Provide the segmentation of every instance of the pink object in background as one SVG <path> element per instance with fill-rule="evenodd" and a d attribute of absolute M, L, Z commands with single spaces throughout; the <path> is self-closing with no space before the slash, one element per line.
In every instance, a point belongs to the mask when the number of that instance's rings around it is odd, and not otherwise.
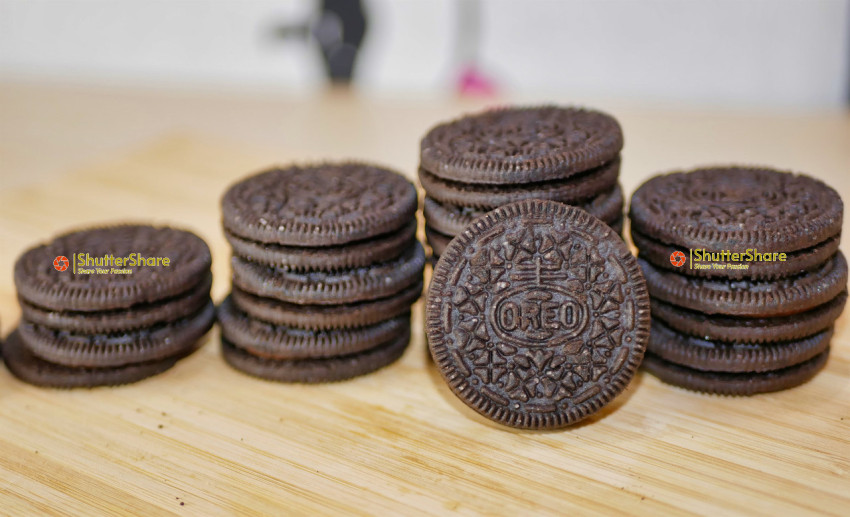
<path fill-rule="evenodd" d="M 472 96 L 479 96 L 483 97 L 495 95 L 496 91 L 495 83 L 478 70 L 474 65 L 468 65 L 463 67 L 458 79 L 457 85 L 458 91 L 461 95 Z"/>

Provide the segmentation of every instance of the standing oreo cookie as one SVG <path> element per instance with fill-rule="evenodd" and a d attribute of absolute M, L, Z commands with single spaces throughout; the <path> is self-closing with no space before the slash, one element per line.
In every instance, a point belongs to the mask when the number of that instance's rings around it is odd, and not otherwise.
<path fill-rule="evenodd" d="M 626 388 L 640 364 L 649 335 L 649 301 L 643 276 L 627 246 L 610 228 L 582 210 L 550 201 L 530 200 L 499 207 L 476 220 L 450 243 L 435 267 L 426 305 L 426 334 L 435 363 L 453 392 L 465 403 L 488 418 L 508 426 L 533 429 L 555 428 L 570 425 L 600 410 Z"/>
<path fill-rule="evenodd" d="M 844 203 L 833 189 L 810 177 L 768 169 L 731 166 L 707 168 L 656 176 L 645 183 L 632 196 L 630 211 L 632 233 L 653 303 L 653 330 L 648 353 L 647 369 L 666 381 L 694 390 L 743 395 L 788 388 L 809 380 L 825 363 L 832 334 L 830 328 L 845 307 L 848 273 L 846 261 L 838 248 Z"/>
<path fill-rule="evenodd" d="M 490 210 L 510 203 L 529 199 L 552 200 L 583 208 L 613 227 L 622 225 L 622 194 L 617 183 L 623 138 L 619 124 L 609 115 L 597 111 L 568 107 L 545 106 L 526 108 L 519 107 L 491 110 L 436 126 L 421 141 L 419 179 L 426 192 L 425 216 L 428 240 L 434 255 L 438 256 L 452 238 L 473 219 Z"/>
<path fill-rule="evenodd" d="M 84 230 L 61 235 L 49 243 L 30 249 L 15 264 L 15 282 L 23 314 L 22 321 L 3 351 L 9 370 L 24 381 L 51 387 L 90 387 L 133 382 L 162 371 L 193 351 L 215 321 L 210 297 L 211 275 L 211 256 L 208 246 L 192 233 L 171 228 L 142 225 L 123 225 Z"/>
<path fill-rule="evenodd" d="M 410 306 L 420 297 L 425 257 L 422 247 L 415 239 L 417 199 L 414 185 L 395 172 L 367 164 L 345 163 L 268 170 L 236 183 L 225 194 L 222 201 L 224 231 L 233 249 L 233 291 L 219 308 L 223 357 L 231 366 L 253 376 L 284 382 L 330 382 L 368 373 L 395 361 L 403 352 L 410 338 Z"/>

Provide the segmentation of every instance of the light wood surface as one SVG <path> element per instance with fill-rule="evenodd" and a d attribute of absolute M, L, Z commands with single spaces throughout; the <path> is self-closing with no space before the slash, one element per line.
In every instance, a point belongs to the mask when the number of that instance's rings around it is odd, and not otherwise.
<path fill-rule="evenodd" d="M 699 395 L 665 385 L 641 373 L 625 393 L 598 415 L 575 427 L 557 432 L 518 432 L 489 423 L 454 398 L 426 356 L 420 302 L 414 309 L 414 339 L 400 362 L 375 374 L 345 383 L 320 386 L 281 385 L 253 379 L 227 368 L 220 357 L 216 330 L 202 350 L 165 374 L 128 387 L 63 392 L 30 387 L 0 369 L 0 514 L 182 514 L 189 515 L 310 513 L 401 514 L 566 514 L 571 513 L 844 514 L 850 506 L 850 333 L 845 316 L 838 322 L 829 367 L 806 386 L 785 392 L 742 399 Z M 11 275 L 14 259 L 28 246 L 74 226 L 110 220 L 146 220 L 175 223 L 197 231 L 213 248 L 216 299 L 221 299 L 229 287 L 228 250 L 220 230 L 219 197 L 229 182 L 272 163 L 352 156 L 391 165 L 414 177 L 419 137 L 430 124 L 475 107 L 476 102 L 360 100 L 341 94 L 305 99 L 126 92 L 0 84 L 0 314 L 3 336 L 12 330 L 19 316 Z M 622 181 L 628 193 L 653 172 L 707 163 L 742 162 L 788 167 L 825 179 L 850 201 L 850 116 L 846 113 L 749 113 L 612 105 L 595 104 L 612 112 L 622 121 L 627 139 Z"/>

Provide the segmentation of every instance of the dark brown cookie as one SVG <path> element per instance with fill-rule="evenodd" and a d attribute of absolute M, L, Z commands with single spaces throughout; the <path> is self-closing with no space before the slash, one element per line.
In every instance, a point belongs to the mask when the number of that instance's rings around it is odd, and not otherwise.
<path fill-rule="evenodd" d="M 647 371 L 664 382 L 690 390 L 725 395 L 745 396 L 783 390 L 801 385 L 813 378 L 826 364 L 829 354 L 829 348 L 818 355 L 800 364 L 779 370 L 760 373 L 732 373 L 700 371 L 671 363 L 660 358 L 651 353 L 646 354 L 642 366 Z"/>
<path fill-rule="evenodd" d="M 843 216 L 843 204 L 837 192 L 823 183 L 810 177 L 772 170 L 731 166 L 672 173 L 654 177 L 642 185 L 633 195 L 630 207 L 631 226 L 637 231 L 660 242 L 691 249 L 704 248 L 711 251 L 756 249 L 760 252 L 790 252 L 812 247 L 840 233 Z"/>
<path fill-rule="evenodd" d="M 618 183 L 620 160 L 616 159 L 599 167 L 566 179 L 527 184 L 494 185 L 464 184 L 443 179 L 420 167 L 419 174 L 420 183 L 430 197 L 442 203 L 486 209 L 491 209 L 514 202 L 529 199 L 542 199 L 571 204 L 585 203 L 592 198 L 612 189 Z"/>
<path fill-rule="evenodd" d="M 267 244 L 244 239 L 225 231 L 225 235 L 235 254 L 252 261 L 274 266 L 286 267 L 291 270 L 336 270 L 367 266 L 377 262 L 383 262 L 398 257 L 404 250 L 409 249 L 415 239 L 417 223 L 412 217 L 407 225 L 396 231 L 367 240 L 348 243 L 336 246 L 310 247 L 285 246 L 277 244 Z"/>
<path fill-rule="evenodd" d="M 728 372 L 762 372 L 782 369 L 801 363 L 819 354 L 828 348 L 833 332 L 832 328 L 798 340 L 756 344 L 746 343 L 711 341 L 678 333 L 657 320 L 653 319 L 647 351 L 669 362 L 703 371 Z"/>
<path fill-rule="evenodd" d="M 100 368 L 121 366 L 130 364 L 162 360 L 170 356 L 183 355 L 194 348 L 196 344 L 211 328 L 215 320 L 215 310 L 212 301 L 208 300 L 207 305 L 199 312 L 189 317 L 174 322 L 137 330 L 110 334 L 78 334 L 48 328 L 22 320 L 18 328 L 20 337 L 33 354 L 51 363 L 71 367 L 85 367 Z"/>
<path fill-rule="evenodd" d="M 432 198 L 425 196 L 423 212 L 428 225 L 433 229 L 445 235 L 458 235 L 477 218 L 485 214 L 488 210 L 448 204 L 443 204 Z M 597 196 L 588 202 L 575 204 L 579 208 L 583 209 L 609 225 L 622 218 L 624 199 L 620 186 L 616 185 L 613 189 Z"/>
<path fill-rule="evenodd" d="M 626 388 L 641 361 L 649 335 L 649 300 L 641 271 L 625 243 L 610 228 L 582 210 L 555 202 L 532 200 L 509 205 L 490 212 L 450 242 L 436 266 L 426 300 L 426 332 L 432 356 L 449 386 L 462 401 L 493 421 L 520 428 L 556 428 L 574 423 L 598 411 Z"/>
<path fill-rule="evenodd" d="M 370 326 L 348 329 L 309 330 L 273 324 L 254 319 L 238 309 L 228 296 L 218 308 L 218 318 L 223 337 L 233 344 L 257 356 L 270 359 L 289 360 L 312 358 L 320 358 L 358 353 L 391 341 L 408 331 L 410 324 L 410 316 L 409 312 L 402 315 Z"/>
<path fill-rule="evenodd" d="M 655 298 L 651 298 L 651 310 L 653 318 L 660 320 L 673 329 L 686 334 L 712 340 L 757 343 L 800 339 L 820 332 L 831 326 L 842 313 L 847 299 L 846 291 L 826 303 L 804 312 L 787 316 L 756 318 L 716 315 L 708 315 L 702 312 L 693 311 L 665 303 Z"/>
<path fill-rule="evenodd" d="M 541 107 L 494 109 L 439 125 L 430 130 L 421 141 L 420 152 L 421 166 L 433 174 L 446 179 L 467 183 L 504 184 L 528 183 L 568 177 L 610 161 L 618 155 L 623 146 L 623 134 L 615 118 L 601 112 L 570 107 L 545 106 Z"/>
<path fill-rule="evenodd" d="M 360 163 L 340 163 L 270 170 L 245 179 L 234 185 L 226 192 L 222 200 L 223 224 L 226 231 L 247 240 L 291 246 L 333 246 L 367 239 L 397 230 L 408 224 L 414 216 L 417 206 L 417 197 L 414 185 L 399 174 L 387 169 Z"/>
<path fill-rule="evenodd" d="M 668 303 L 708 314 L 721 314 L 733 316 L 764 317 L 783 316 L 803 312 L 832 300 L 846 289 L 848 272 L 845 258 L 840 250 L 834 257 L 814 271 L 800 275 L 773 280 L 722 280 L 688 276 L 660 269 L 641 259 L 637 259 L 646 277 L 647 286 L 652 296 Z"/>
<path fill-rule="evenodd" d="M 257 296 L 234 287 L 231 296 L 233 303 L 242 311 L 256 319 L 279 325 L 289 326 L 311 330 L 337 329 L 367 326 L 409 312 L 411 305 L 417 301 L 422 293 L 423 285 L 421 281 L 391 296 L 368 301 L 334 305 L 312 305 L 294 304 Z"/>
<path fill-rule="evenodd" d="M 226 362 L 235 369 L 252 376 L 268 380 L 291 383 L 322 383 L 340 381 L 371 373 L 396 361 L 402 356 L 409 342 L 409 327 L 407 332 L 402 336 L 387 344 L 362 352 L 350 355 L 319 359 L 279 360 L 265 359 L 251 354 L 222 338 L 222 353 Z"/>
<path fill-rule="evenodd" d="M 728 267 L 721 269 L 710 268 L 706 269 L 696 268 L 689 261 L 690 249 L 664 244 L 633 230 L 630 235 L 639 252 L 639 256 L 656 266 L 688 275 L 717 278 L 727 278 L 739 280 L 745 278 L 764 280 L 774 279 L 798 274 L 815 269 L 829 259 L 839 248 L 839 236 L 830 238 L 810 248 L 787 253 L 785 261 L 743 261 L 719 260 L 719 264 L 746 265 L 746 269 L 735 269 Z M 675 266 L 671 260 L 672 254 L 678 251 L 687 259 L 681 266 Z M 704 264 L 712 264 L 703 260 Z"/>
<path fill-rule="evenodd" d="M 134 305 L 128 308 L 104 311 L 54 311 L 38 307 L 19 297 L 23 319 L 35 324 L 55 329 L 78 333 L 93 333 L 97 334 L 121 332 L 148 327 L 158 324 L 175 321 L 193 314 L 209 303 L 212 277 L 209 273 L 207 278 L 187 292 L 175 297 L 151 303 Z"/>
<path fill-rule="evenodd" d="M 139 304 L 150 303 L 180 295 L 200 283 L 209 274 L 211 262 L 210 250 L 204 241 L 192 233 L 171 228 L 139 225 L 123 225 L 77 231 L 59 236 L 49 243 L 29 249 L 15 263 L 14 279 L 19 296 L 31 304 L 57 311 L 95 311 L 127 308 Z M 76 254 L 86 254 L 105 269 L 128 270 L 133 273 L 107 274 L 83 274 L 75 265 Z M 138 262 L 140 256 L 147 262 L 150 258 L 156 265 L 129 265 L 128 257 Z M 111 255 L 115 260 L 112 264 L 103 262 L 105 255 Z"/>
<path fill-rule="evenodd" d="M 10 372 L 22 381 L 38 386 L 67 389 L 84 387 L 115 386 L 133 383 L 166 371 L 181 358 L 176 356 L 153 362 L 140 363 L 110 368 L 76 368 L 63 366 L 44 361 L 30 352 L 21 339 L 19 333 L 15 330 L 3 344 L 3 355 L 6 365 Z"/>
<path fill-rule="evenodd" d="M 273 298 L 290 303 L 303 304 L 341 304 L 389 297 L 422 280 L 425 261 L 424 252 L 420 244 L 417 242 L 402 255 L 394 260 L 370 266 L 332 272 L 296 272 L 255 263 L 234 256 L 231 261 L 233 272 L 233 284 L 243 290 L 259 296 Z"/>

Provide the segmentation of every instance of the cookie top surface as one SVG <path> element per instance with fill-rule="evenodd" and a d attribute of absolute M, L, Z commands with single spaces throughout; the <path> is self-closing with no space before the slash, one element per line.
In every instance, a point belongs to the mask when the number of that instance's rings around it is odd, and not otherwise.
<path fill-rule="evenodd" d="M 602 408 L 626 387 L 642 359 L 649 332 L 649 301 L 644 279 L 636 262 L 625 243 L 607 226 L 580 209 L 552 202 L 535 200 L 506 205 L 485 215 L 451 242 L 436 265 L 426 301 L 426 332 L 431 352 L 440 371 L 456 395 L 468 405 L 493 421 L 514 427 L 538 429 L 562 427 L 577 422 Z"/>
<path fill-rule="evenodd" d="M 823 183 L 811 177 L 768 169 L 731 166 L 699 169 L 657 176 L 644 183 L 634 194 L 631 201 L 630 215 L 633 229 L 662 242 L 692 248 L 741 251 L 748 248 L 757 248 L 759 252 L 789 252 L 813 246 L 840 233 L 843 214 L 843 203 L 837 192 Z"/>
<path fill-rule="evenodd" d="M 14 280 L 19 295 L 33 305 L 59 311 L 86 311 L 120 309 L 143 303 L 149 303 L 182 294 L 203 281 L 209 274 L 211 263 L 210 250 L 204 241 L 190 232 L 167 227 L 158 227 L 143 225 L 121 225 L 81 230 L 56 237 L 53 241 L 32 248 L 19 257 L 15 265 Z M 96 265 L 85 265 L 86 255 Z M 111 270 L 103 274 L 97 273 L 97 268 Z M 102 262 L 105 256 L 112 257 L 112 262 Z"/>
<path fill-rule="evenodd" d="M 362 163 L 339 163 L 269 170 L 242 180 L 229 188 L 222 199 L 223 221 L 225 229 L 236 236 L 260 242 L 294 246 L 331 246 L 369 238 L 401 228 L 413 218 L 417 207 L 416 191 L 412 183 L 399 174 L 390 170 Z"/>
<path fill-rule="evenodd" d="M 421 141 L 420 154 L 421 166 L 432 174 L 451 180 L 468 183 L 493 183 L 497 184 L 534 182 L 562 178 L 599 166 L 615 158 L 623 147 L 623 134 L 615 118 L 601 112 L 573 107 L 542 106 L 538 107 L 495 109 L 457 119 L 437 126 L 430 130 Z"/>

